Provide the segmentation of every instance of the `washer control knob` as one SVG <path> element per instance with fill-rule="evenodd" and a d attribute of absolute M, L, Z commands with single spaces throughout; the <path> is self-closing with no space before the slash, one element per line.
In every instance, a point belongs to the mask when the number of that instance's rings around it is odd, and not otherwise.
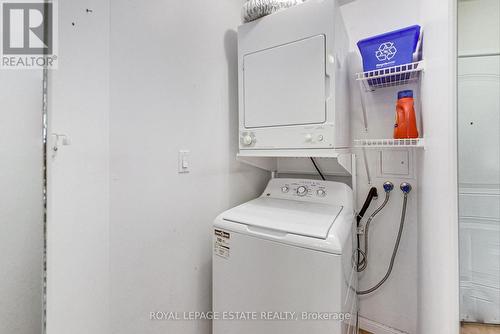
<path fill-rule="evenodd" d="M 242 138 L 242 143 L 246 146 L 248 146 L 252 144 L 253 142 L 253 138 L 249 135 L 244 135 Z"/>
<path fill-rule="evenodd" d="M 299 196 L 303 196 L 307 195 L 308 191 L 308 190 L 305 186 L 301 186 L 297 188 L 297 193 Z"/>
<path fill-rule="evenodd" d="M 282 193 L 288 193 L 289 191 L 289 187 L 287 186 L 283 186 L 281 189 Z"/>
<path fill-rule="evenodd" d="M 305 137 L 306 142 L 312 142 L 313 138 L 312 134 L 306 134 Z"/>
<path fill-rule="evenodd" d="M 326 195 L 326 191 L 322 189 L 318 189 L 320 190 L 317 190 L 317 196 L 321 197 L 325 197 Z"/>
<path fill-rule="evenodd" d="M 324 136 L 322 135 L 318 135 L 317 139 L 320 143 L 321 142 L 324 140 Z"/>

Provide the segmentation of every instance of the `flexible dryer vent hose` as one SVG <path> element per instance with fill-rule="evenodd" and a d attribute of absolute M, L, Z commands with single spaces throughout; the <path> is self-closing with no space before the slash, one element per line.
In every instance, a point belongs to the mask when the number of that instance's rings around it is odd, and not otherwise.
<path fill-rule="evenodd" d="M 260 18 L 271 14 L 281 10 L 303 3 L 306 0 L 248 0 L 243 4 L 242 14 L 242 18 L 243 22 L 250 22 Z"/>

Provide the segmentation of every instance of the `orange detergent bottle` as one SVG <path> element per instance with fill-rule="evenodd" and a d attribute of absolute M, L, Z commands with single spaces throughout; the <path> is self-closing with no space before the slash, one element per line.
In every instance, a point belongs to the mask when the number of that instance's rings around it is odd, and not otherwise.
<path fill-rule="evenodd" d="M 394 129 L 394 139 L 418 138 L 419 136 L 417 125 L 415 112 L 414 105 L 413 90 L 406 90 L 398 92 L 398 99 L 396 107 L 396 117 Z"/>

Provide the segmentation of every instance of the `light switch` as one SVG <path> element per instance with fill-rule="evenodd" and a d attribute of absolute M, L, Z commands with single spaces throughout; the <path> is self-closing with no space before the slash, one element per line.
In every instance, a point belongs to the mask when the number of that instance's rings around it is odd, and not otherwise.
<path fill-rule="evenodd" d="M 406 150 L 385 150 L 380 152 L 380 166 L 381 176 L 409 176 L 410 172 L 409 163 L 409 152 Z"/>
<path fill-rule="evenodd" d="M 180 150 L 178 156 L 178 172 L 181 173 L 188 173 L 190 172 L 190 168 L 189 157 L 190 151 L 186 150 Z"/>

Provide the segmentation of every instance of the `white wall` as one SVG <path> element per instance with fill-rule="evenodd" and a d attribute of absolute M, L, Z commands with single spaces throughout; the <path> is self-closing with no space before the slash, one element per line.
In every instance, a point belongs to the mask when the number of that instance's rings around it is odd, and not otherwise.
<path fill-rule="evenodd" d="M 235 159 L 237 148 L 237 83 L 236 28 L 239 23 L 242 1 L 226 0 L 209 2 L 200 0 L 180 1 L 115 1 L 111 2 L 111 278 L 112 333 L 122 334 L 133 333 L 210 333 L 210 322 L 156 322 L 148 320 L 150 311 L 207 311 L 211 309 L 211 224 L 216 215 L 228 208 L 258 195 L 268 178 L 268 173 L 239 163 Z M 180 149 L 190 149 L 191 174 L 177 174 L 177 154 Z"/>
<path fill-rule="evenodd" d="M 110 185 L 110 237 L 112 333 L 210 333 L 209 322 L 150 322 L 150 311 L 202 311 L 210 309 L 211 222 L 220 211 L 257 195 L 267 179 L 267 174 L 236 162 L 237 135 L 236 29 L 242 2 L 226 0 L 218 2 L 190 1 L 166 2 L 158 0 L 146 1 L 111 1 L 111 37 L 107 40 L 107 2 L 71 0 L 61 4 L 61 62 L 52 79 L 52 131 L 70 134 L 72 145 L 61 149 L 52 165 L 52 197 L 59 209 L 52 208 L 49 255 L 52 290 L 49 284 L 49 333 L 107 333 L 107 251 L 107 157 L 108 93 L 107 42 L 111 46 Z M 418 196 L 420 223 L 408 222 L 393 276 L 381 291 L 363 302 L 362 311 L 379 321 L 413 333 L 455 333 L 458 328 L 458 284 L 456 218 L 456 149 L 453 78 L 453 13 L 451 3 L 420 0 L 420 12 L 413 2 L 403 7 L 400 1 L 388 0 L 383 4 L 359 0 L 345 11 L 353 42 L 363 36 L 413 24 L 419 17 L 426 30 L 426 71 L 422 94 L 425 132 L 428 147 L 418 160 L 419 182 L 412 196 Z M 375 230 L 372 244 L 386 246 L 372 252 L 376 258 L 388 260 L 395 234 L 388 238 L 389 233 L 396 231 L 400 207 L 397 196 Z M 191 149 L 191 174 L 177 175 L 177 153 L 179 149 Z M 387 123 L 394 113 L 394 103 L 374 101 L 372 118 L 382 111 L 381 123 Z M 415 331 L 415 285 L 419 287 L 419 329 Z M 416 274 L 416 226 L 418 226 L 419 267 L 426 269 Z M 361 284 L 368 284 L 380 272 L 374 272 Z M 84 12 L 86 5 L 95 9 L 92 15 Z M 409 214 L 414 220 L 416 208 L 411 206 Z M 375 128 L 372 134 L 381 135 L 384 130 Z"/>
<path fill-rule="evenodd" d="M 452 1 L 441 1 L 421 0 L 417 3 L 388 0 L 383 3 L 359 0 L 343 8 L 353 44 L 360 38 L 418 22 L 424 27 L 424 57 L 426 61 L 426 70 L 423 77 L 421 94 L 423 133 L 426 139 L 426 149 L 416 156 L 418 186 L 412 200 L 418 203 L 418 209 L 410 208 L 409 214 L 413 221 L 418 217 L 417 225 L 406 224 L 407 241 L 403 239 L 402 250 L 398 256 L 399 261 L 405 258 L 410 262 L 396 263 L 396 268 L 406 268 L 405 273 L 395 272 L 391 282 L 370 299 L 361 299 L 361 315 L 382 323 L 413 333 L 458 333 L 458 288 L 457 179 L 455 87 L 455 39 L 456 10 Z M 369 117 L 376 117 L 372 112 L 377 109 L 379 120 L 388 122 L 388 113 L 393 113 L 394 107 L 389 102 L 385 106 L 376 98 L 370 98 L 368 105 Z M 376 253 L 387 257 L 388 248 L 392 247 L 385 237 L 371 237 Z M 353 114 L 354 126 L 362 120 L 360 112 Z M 414 302 L 418 295 L 418 312 Z M 391 215 L 394 220 L 395 211 L 388 211 Z M 367 280 L 361 276 L 361 286 Z M 370 128 L 370 134 L 379 130 Z"/>
<path fill-rule="evenodd" d="M 381 150 L 367 150 L 367 161 L 373 185 L 369 185 L 362 152 L 358 149 L 357 154 L 358 196 L 358 211 L 364 202 L 370 187 L 374 186 L 378 187 L 379 199 L 374 201 L 365 215 L 366 219 L 383 202 L 385 195 L 382 185 L 385 181 L 393 182 L 395 187 L 388 205 L 375 219 L 370 228 L 370 249 L 369 266 L 359 277 L 359 285 L 361 290 L 371 288 L 384 277 L 388 267 L 399 228 L 403 195 L 398 186 L 403 182 L 408 182 L 414 186 L 410 195 L 404 231 L 392 274 L 386 283 L 374 293 L 360 297 L 361 327 L 374 332 L 378 324 L 409 333 L 417 333 L 417 312 L 418 302 L 417 283 L 418 271 L 417 258 L 418 222 L 417 211 L 418 189 L 415 169 L 416 157 L 415 152 L 402 150 L 392 151 L 385 150 L 383 154 L 389 155 L 409 154 L 409 175 L 401 176 L 381 172 L 380 163 Z M 387 0 L 381 1 L 359 0 L 342 7 L 351 42 L 351 83 L 352 99 L 351 120 L 353 139 L 370 138 L 392 138 L 398 90 L 414 89 L 416 103 L 420 100 L 418 85 L 382 89 L 372 93 L 365 93 L 368 123 L 368 132 L 365 132 L 360 101 L 359 85 L 354 81 L 354 73 L 362 71 L 361 59 L 356 44 L 361 39 L 419 23 L 417 12 L 407 9 L 415 6 L 412 0 Z"/>
<path fill-rule="evenodd" d="M 496 0 L 458 0 L 458 51 L 459 55 L 465 55 L 481 53 L 500 53 L 500 26 L 499 21 L 500 5 L 500 1 Z"/>
<path fill-rule="evenodd" d="M 425 42 L 424 57 L 426 61 L 426 68 L 422 83 L 422 100 L 423 122 L 426 140 L 426 147 L 419 157 L 419 206 L 418 210 L 419 220 L 419 299 L 419 333 L 459 333 L 458 264 L 457 149 L 456 76 L 456 1 L 419 0 L 417 9 L 422 23 L 425 27 Z"/>
<path fill-rule="evenodd" d="M 1 110 L 0 133 L 0 227 L 0 265 L 1 269 L 0 282 L 0 333 L 33 334 L 41 333 L 42 327 L 43 247 L 43 154 L 42 131 L 42 70 L 3 70 L 0 75 L 0 106 Z"/>
<path fill-rule="evenodd" d="M 49 79 L 49 133 L 66 134 L 71 141 L 71 146 L 60 146 L 56 156 L 49 155 L 48 251 L 47 334 L 109 334 L 109 273 L 108 250 L 109 243 L 108 220 L 109 203 L 108 198 L 109 181 L 108 176 L 108 130 L 109 94 L 108 87 L 109 55 L 108 51 L 109 37 L 109 2 L 101 0 L 67 0 L 59 2 L 59 69 L 51 71 Z"/>

